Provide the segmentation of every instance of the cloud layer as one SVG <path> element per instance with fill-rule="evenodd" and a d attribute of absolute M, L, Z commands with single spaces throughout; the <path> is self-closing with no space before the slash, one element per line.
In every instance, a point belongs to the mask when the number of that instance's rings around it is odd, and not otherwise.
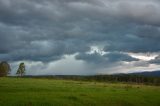
<path fill-rule="evenodd" d="M 74 56 L 75 61 L 81 61 L 85 62 L 90 65 L 91 64 L 94 66 L 105 66 L 110 63 L 110 67 L 115 67 L 119 63 L 124 64 L 124 62 L 128 62 L 131 64 L 134 62 L 140 62 L 141 60 L 130 55 L 127 53 L 141 53 L 145 54 L 150 53 L 159 54 L 160 50 L 160 11 L 160 4 L 159 0 L 114 0 L 0 0 L 0 60 L 5 60 L 13 62 L 24 61 L 41 62 L 45 64 L 50 64 L 50 63 L 59 61 L 65 58 L 66 55 Z M 91 48 L 95 45 L 102 52 L 106 52 L 103 55 L 98 52 L 94 52 Z M 145 62 L 147 64 L 155 64 L 159 63 L 158 57 L 153 60 Z"/>

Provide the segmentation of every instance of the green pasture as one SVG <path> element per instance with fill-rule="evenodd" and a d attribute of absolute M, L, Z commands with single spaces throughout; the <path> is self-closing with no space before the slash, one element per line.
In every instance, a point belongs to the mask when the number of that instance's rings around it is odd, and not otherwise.
<path fill-rule="evenodd" d="M 32 78 L 9 78 L 5 77 L 7 78 L 0 78 L 0 106 L 160 106 L 160 87 L 158 86 L 134 85 L 132 84 L 112 83 L 89 82 L 82 81 L 62 80 L 50 79 L 38 78 L 40 79 Z"/>

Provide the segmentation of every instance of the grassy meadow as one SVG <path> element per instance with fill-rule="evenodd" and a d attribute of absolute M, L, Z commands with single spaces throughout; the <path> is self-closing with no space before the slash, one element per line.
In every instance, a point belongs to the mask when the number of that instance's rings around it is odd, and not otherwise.
<path fill-rule="evenodd" d="M 81 81 L 63 80 L 51 79 L 37 78 L 39 79 L 33 78 L 9 78 L 5 77 L 7 78 L 0 78 L 0 106 L 160 106 L 160 87 L 158 86 L 136 85 L 131 84 L 113 83 L 106 83 Z"/>

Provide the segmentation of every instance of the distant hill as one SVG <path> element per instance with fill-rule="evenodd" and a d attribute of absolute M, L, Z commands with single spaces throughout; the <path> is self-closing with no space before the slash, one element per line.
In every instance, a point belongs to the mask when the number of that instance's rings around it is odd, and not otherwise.
<path fill-rule="evenodd" d="M 160 71 L 159 70 L 157 71 L 152 71 L 150 72 L 146 71 L 142 72 L 130 73 L 127 74 L 131 75 L 139 75 L 146 76 L 150 77 L 148 76 L 153 77 L 160 77 Z"/>

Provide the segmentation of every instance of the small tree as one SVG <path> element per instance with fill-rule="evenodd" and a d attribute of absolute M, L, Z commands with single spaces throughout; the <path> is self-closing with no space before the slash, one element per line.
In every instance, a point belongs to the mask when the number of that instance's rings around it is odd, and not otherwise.
<path fill-rule="evenodd" d="M 11 70 L 10 66 L 6 61 L 2 61 L 1 63 L 0 61 L 0 76 L 7 76 L 7 74 L 9 74 Z"/>
<path fill-rule="evenodd" d="M 23 76 L 25 73 L 25 64 L 24 63 L 20 63 L 19 67 L 16 74 L 20 76 Z"/>

